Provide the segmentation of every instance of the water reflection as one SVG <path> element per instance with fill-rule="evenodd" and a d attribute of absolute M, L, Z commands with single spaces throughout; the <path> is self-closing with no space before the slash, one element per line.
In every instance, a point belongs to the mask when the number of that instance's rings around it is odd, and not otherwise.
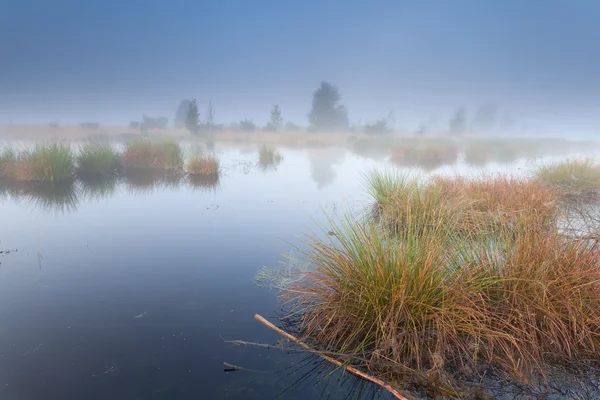
<path fill-rule="evenodd" d="M 317 185 L 320 190 L 332 184 L 336 177 L 336 173 L 333 167 L 336 165 L 340 165 L 345 161 L 346 152 L 344 149 L 336 148 L 327 148 L 323 149 L 315 149 L 307 151 L 310 164 L 310 173 L 313 180 Z"/>
<path fill-rule="evenodd" d="M 79 198 L 75 181 L 69 180 L 62 182 L 19 182 L 2 180 L 0 183 L 0 194 L 15 199 L 26 207 L 30 207 L 53 213 L 69 213 L 77 210 Z"/>

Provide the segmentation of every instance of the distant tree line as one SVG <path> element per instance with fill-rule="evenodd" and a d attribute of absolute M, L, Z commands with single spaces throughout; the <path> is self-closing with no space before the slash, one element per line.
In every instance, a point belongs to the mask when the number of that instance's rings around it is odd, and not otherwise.
<path fill-rule="evenodd" d="M 338 87 L 323 80 L 312 96 L 311 107 L 307 115 L 308 124 L 307 131 L 330 132 L 359 131 L 369 135 L 381 135 L 395 131 L 395 116 L 391 110 L 387 116 L 374 121 L 350 125 L 347 108 L 341 103 L 342 97 Z M 465 106 L 458 107 L 448 121 L 448 134 L 455 135 L 461 135 L 467 133 L 491 132 L 500 125 L 506 128 L 510 126 L 511 122 L 510 118 L 505 117 L 501 124 L 498 115 L 498 108 L 496 104 L 490 103 L 483 105 L 477 109 L 470 120 Z M 216 124 L 216 108 L 212 101 L 209 101 L 205 112 L 201 113 L 196 99 L 183 99 L 177 107 L 173 121 L 174 126 L 179 129 L 185 129 L 195 136 L 211 136 L 223 128 L 222 124 Z M 260 130 L 272 132 L 293 131 L 301 131 L 302 127 L 290 121 L 285 122 L 282 110 L 276 103 L 271 109 L 268 121 L 264 126 L 260 127 L 250 119 L 244 119 L 229 125 L 229 129 L 250 132 Z M 133 121 L 130 126 L 143 132 L 156 129 L 163 129 L 167 127 L 169 120 L 165 117 L 151 117 L 144 115 L 141 122 Z M 414 132 L 418 135 L 426 135 L 429 130 L 423 123 Z"/>

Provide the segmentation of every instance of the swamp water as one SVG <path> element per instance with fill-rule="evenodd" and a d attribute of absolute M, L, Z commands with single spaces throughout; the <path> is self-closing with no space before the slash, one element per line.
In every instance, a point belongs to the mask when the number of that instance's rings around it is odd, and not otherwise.
<path fill-rule="evenodd" d="M 253 278 L 262 266 L 277 267 L 301 240 L 303 234 L 318 230 L 317 224 L 326 222 L 327 215 L 343 214 L 348 208 L 358 213 L 370 203 L 362 185 L 362 173 L 384 164 L 337 149 L 283 151 L 284 161 L 276 168 L 264 170 L 256 165 L 256 152 L 247 153 L 231 148 L 216 149 L 224 170 L 218 184 L 195 185 L 185 181 L 120 181 L 107 187 L 89 187 L 79 182 L 56 193 L 39 193 L 25 189 L 0 191 L 0 250 L 17 250 L 0 254 L 0 400 L 72 399 L 295 399 L 390 398 L 388 394 L 337 371 L 305 354 L 226 343 L 223 339 L 275 344 L 281 337 L 252 318 L 257 313 L 267 318 L 276 317 L 280 306 L 275 291 L 253 285 Z M 224 372 L 224 362 L 255 371 Z M 456 170 L 464 172 L 465 166 L 457 166 Z"/>

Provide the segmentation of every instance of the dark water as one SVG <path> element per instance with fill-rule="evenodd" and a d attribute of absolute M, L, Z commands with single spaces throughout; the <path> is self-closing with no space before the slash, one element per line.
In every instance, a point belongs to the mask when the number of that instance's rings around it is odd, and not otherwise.
<path fill-rule="evenodd" d="M 196 187 L 185 182 L 119 182 L 103 190 L 76 185 L 58 194 L 37 193 L 35 189 L 4 190 L 0 195 L 0 250 L 19 249 L 0 258 L 0 398 L 4 400 L 41 399 L 292 399 L 388 397 L 378 392 L 357 393 L 352 390 L 369 389 L 302 354 L 290 354 L 264 348 L 232 346 L 222 338 L 274 344 L 280 337 L 253 319 L 255 313 L 274 318 L 279 307 L 275 292 L 254 286 L 252 279 L 261 266 L 276 266 L 300 239 L 299 235 L 311 229 L 328 214 L 360 205 L 364 197 L 359 175 L 375 163 L 337 150 L 284 152 L 284 161 L 276 170 L 262 171 L 254 163 L 256 154 L 244 154 L 232 149 L 219 150 L 225 171 L 217 187 Z M 223 361 L 262 372 L 223 372 Z"/>

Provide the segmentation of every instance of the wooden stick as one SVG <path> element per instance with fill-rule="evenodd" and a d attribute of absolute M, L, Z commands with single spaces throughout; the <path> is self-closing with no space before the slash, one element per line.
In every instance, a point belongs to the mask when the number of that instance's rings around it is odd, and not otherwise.
<path fill-rule="evenodd" d="M 355 375 L 378 385 L 387 390 L 399 400 L 409 400 L 388 384 L 379 379 L 348 365 L 345 365 L 339 361 L 333 358 L 318 352 L 314 350 L 309 346 L 290 334 L 277 327 L 273 324 L 258 314 L 255 314 L 254 318 L 265 325 L 291 341 L 299 345 L 309 351 L 317 354 L 324 359 L 339 367 L 343 368 L 347 371 Z"/>

